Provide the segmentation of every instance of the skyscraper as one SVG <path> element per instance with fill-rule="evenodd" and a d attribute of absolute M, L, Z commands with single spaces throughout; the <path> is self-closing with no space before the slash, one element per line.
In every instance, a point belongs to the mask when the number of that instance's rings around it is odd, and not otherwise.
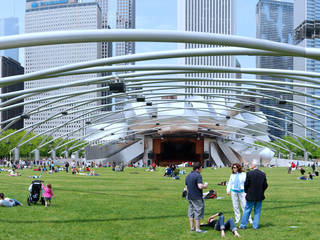
<path fill-rule="evenodd" d="M 319 37 L 320 29 L 320 0 L 294 0 L 294 17 L 295 39 L 295 44 L 302 47 L 315 48 L 320 48 L 320 41 Z M 298 114 L 294 114 L 294 118 L 306 126 L 320 131 L 320 122 L 318 117 L 311 113 L 320 114 L 320 110 L 316 108 L 307 108 L 308 111 L 304 111 L 297 107 L 294 107 L 294 111 L 309 115 L 308 118 Z M 294 69 L 315 72 L 320 72 L 320 61 L 302 58 L 294 58 Z M 314 133 L 302 127 L 294 126 L 293 131 L 297 134 L 315 139 L 320 138 L 320 134 Z M 294 101 L 320 106 L 320 101 L 313 98 L 308 98 L 298 95 L 294 95 Z M 320 95 L 320 89 L 312 89 L 295 87 L 294 90 L 318 96 Z"/>
<path fill-rule="evenodd" d="M 9 17 L 11 18 L 0 18 L 0 36 L 6 36 L 19 34 L 19 19 L 14 17 Z M 15 60 L 18 61 L 19 61 L 19 49 L 8 49 L 6 50 L 0 50 L 0 56 L 5 56 L 10 57 Z"/>
<path fill-rule="evenodd" d="M 116 24 L 116 29 L 135 29 L 135 20 L 136 16 L 135 11 L 135 0 L 117 0 Z M 117 42 L 116 45 L 116 51 L 115 55 L 118 56 L 133 54 L 135 54 L 135 42 Z M 112 99 L 113 103 L 120 102 L 124 101 L 128 99 L 128 97 L 124 96 L 122 97 L 117 97 Z M 119 110 L 123 109 L 123 105 L 122 104 L 118 104 L 113 107 L 114 110 Z M 127 88 L 128 91 L 133 90 L 135 90 L 131 88 Z M 136 64 L 133 62 L 129 62 L 131 63 L 125 63 L 128 64 Z M 123 65 L 125 64 L 121 64 L 119 65 Z"/>
<path fill-rule="evenodd" d="M 109 0 L 96 0 L 101 9 L 101 28 L 104 29 L 110 29 L 110 27 L 108 24 L 108 4 Z M 112 56 L 112 42 L 102 42 L 102 58 L 107 58 Z"/>
<path fill-rule="evenodd" d="M 20 63 L 11 58 L 2 56 L 0 56 L 0 77 L 5 77 L 23 74 L 24 73 L 24 69 L 20 64 Z M 23 112 L 24 108 L 23 106 L 20 106 L 6 110 L 1 110 L 0 121 L 2 122 L 21 115 Z M 7 86 L 1 88 L 1 94 L 22 90 L 24 89 L 24 85 L 21 81 L 21 83 L 18 83 Z M 21 119 L 9 126 L 10 129 L 21 129 L 24 127 L 23 120 Z M 11 98 L 6 98 L 8 99 L 1 99 L 1 102 L 5 102 Z M 9 123 L 5 124 L 2 124 L 1 127 L 2 128 L 6 127 Z M 14 104 L 23 102 L 23 100 L 19 101 L 14 103 Z"/>
<path fill-rule="evenodd" d="M 97 29 L 101 28 L 101 10 L 96 2 L 88 2 L 80 3 L 76 0 L 61 0 L 57 1 L 47 0 L 27 0 L 25 19 L 25 33 L 71 30 Z M 78 44 L 65 44 L 33 47 L 25 49 L 25 72 L 28 73 L 50 68 L 55 67 L 62 66 L 78 62 L 82 62 L 101 58 L 101 43 L 80 43 Z M 62 117 L 48 121 L 34 130 L 36 133 L 41 133 L 65 123 L 67 121 L 77 117 L 73 115 L 66 114 L 68 109 L 72 107 L 71 102 L 78 100 L 89 99 L 97 96 L 97 92 L 66 99 L 62 101 L 63 105 L 50 104 L 50 110 L 40 113 L 32 114 L 29 119 L 25 119 L 25 128 L 37 122 L 43 121 L 56 114 L 61 114 Z M 85 75 L 78 75 L 32 81 L 25 83 L 25 89 L 61 84 L 91 78 L 97 77 L 99 74 L 87 74 Z M 25 111 L 28 112 L 42 104 L 41 98 L 58 94 L 71 93 L 75 91 L 92 89 L 96 86 L 79 86 L 81 87 L 66 88 L 39 94 L 26 99 L 27 100 L 39 100 L 39 102 L 25 105 Z M 61 136 L 85 125 L 85 121 L 76 121 L 54 132 L 54 136 Z M 96 101 L 71 110 L 79 110 L 87 107 L 99 105 Z M 84 132 L 80 131 L 74 136 L 83 136 Z"/>
<path fill-rule="evenodd" d="M 183 31 L 189 31 L 213 33 L 232 35 L 235 33 L 235 0 L 178 0 L 178 30 Z M 209 56 L 207 57 L 195 57 L 185 58 L 183 64 L 190 65 L 203 65 L 236 67 L 236 59 L 232 56 Z M 199 73 L 195 74 L 187 74 L 187 76 L 194 77 L 226 78 L 235 77 L 235 74 L 223 73 Z M 186 88 L 186 93 L 224 93 L 228 91 L 220 89 L 197 88 Z M 223 86 L 230 85 L 229 83 L 217 82 L 202 82 L 195 81 L 191 82 L 186 82 L 187 85 Z M 188 44 L 179 44 L 180 49 L 200 48 L 213 47 L 208 45 L 192 44 L 186 43 Z"/>
<path fill-rule="evenodd" d="M 262 39 L 278 42 L 293 44 L 293 2 L 289 0 L 259 0 L 256 7 L 256 20 L 257 26 L 256 37 Z M 292 113 L 288 113 L 270 108 L 266 107 L 259 108 L 266 114 L 268 115 L 268 125 L 274 127 L 269 127 L 268 131 L 272 135 L 279 137 L 287 135 L 287 131 L 292 132 Z M 293 58 L 284 56 L 258 56 L 256 59 L 256 64 L 257 68 L 282 69 L 293 70 Z M 280 102 L 273 99 L 261 99 L 259 103 L 272 107 L 285 108 L 292 111 L 292 105 L 285 102 L 285 100 L 292 100 L 292 94 L 279 94 L 272 92 L 264 92 L 262 93 L 282 99 Z M 267 76 L 256 76 L 260 79 L 284 81 L 290 81 L 292 80 Z M 286 113 L 286 115 L 282 114 Z"/>
<path fill-rule="evenodd" d="M 108 22 L 109 0 L 96 0 L 101 9 L 102 30 L 103 29 L 110 29 L 110 27 L 108 24 Z M 112 52 L 113 45 L 112 42 L 102 42 L 102 58 L 107 58 L 112 57 L 113 50 Z M 100 100 L 102 105 L 109 104 L 113 101 L 112 100 L 111 98 L 107 98 L 107 99 Z M 108 91 L 103 91 L 99 94 L 101 94 L 101 96 L 106 96 L 110 94 Z M 111 73 L 113 72 L 109 72 L 108 73 L 104 73 L 101 75 L 105 76 L 113 74 Z M 103 109 L 102 110 L 110 111 L 111 109 L 111 107 L 108 107 Z M 100 85 L 102 86 L 100 87 L 104 87 L 108 84 L 104 83 Z"/>
<path fill-rule="evenodd" d="M 116 24 L 116 28 L 119 29 L 135 29 L 135 0 L 117 0 L 117 5 Z M 126 55 L 135 53 L 135 43 L 133 42 L 119 42 L 117 43 L 116 44 L 116 56 Z"/>

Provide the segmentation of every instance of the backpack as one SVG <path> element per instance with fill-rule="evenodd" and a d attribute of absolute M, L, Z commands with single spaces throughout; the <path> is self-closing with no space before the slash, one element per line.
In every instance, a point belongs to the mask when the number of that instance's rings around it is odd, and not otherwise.
<path fill-rule="evenodd" d="M 214 190 L 209 190 L 208 194 L 203 198 L 206 199 L 212 199 L 217 198 L 217 192 Z"/>

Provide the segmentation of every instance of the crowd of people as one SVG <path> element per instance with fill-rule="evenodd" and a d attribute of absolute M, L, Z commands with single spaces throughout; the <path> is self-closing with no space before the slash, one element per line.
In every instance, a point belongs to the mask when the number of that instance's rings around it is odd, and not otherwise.
<path fill-rule="evenodd" d="M 249 222 L 255 230 L 259 229 L 259 223 L 261 215 L 262 206 L 262 202 L 265 198 L 264 192 L 268 187 L 268 185 L 265 173 L 258 168 L 258 162 L 254 160 L 248 166 L 247 173 L 239 163 L 232 164 L 229 180 L 225 182 L 227 196 L 231 196 L 234 219 L 230 218 L 226 221 L 223 213 L 219 211 L 208 218 L 207 223 L 200 223 L 204 217 L 205 207 L 203 189 L 208 189 L 208 182 L 203 182 L 201 173 L 202 167 L 201 162 L 194 162 L 192 166 L 194 170 L 185 178 L 185 184 L 186 196 L 189 205 L 188 210 L 188 215 L 190 227 L 190 232 L 205 233 L 204 227 L 211 228 L 221 232 L 221 237 L 225 237 L 226 231 L 229 230 L 233 232 L 234 236 L 240 237 L 238 229 L 245 229 Z M 92 169 L 103 166 L 101 164 L 71 161 L 65 161 L 64 166 L 65 173 L 69 173 L 70 166 L 72 174 L 76 174 L 84 171 L 88 172 L 87 175 L 94 176 L 98 175 Z M 297 163 L 291 162 L 288 168 L 288 173 L 291 174 L 296 170 L 300 171 L 301 175 L 298 179 L 305 180 L 310 180 L 319 175 L 316 163 L 310 166 L 312 170 L 306 174 L 305 168 Z M 42 184 L 42 193 L 45 207 L 51 206 L 52 199 L 54 196 L 51 183 L 46 185 Z M 5 193 L 0 193 L 0 206 L 9 207 L 22 206 L 24 205 L 14 198 L 5 197 Z M 42 161 L 39 170 L 43 174 L 47 172 L 55 172 L 59 170 L 52 160 Z M 20 161 L 17 163 L 13 162 L 5 163 L 11 165 L 10 174 L 13 176 L 19 176 L 15 169 L 23 169 L 26 164 Z M 179 175 L 179 169 L 174 165 L 170 165 L 165 170 L 164 176 L 174 177 Z M 117 164 L 114 162 L 109 164 L 113 171 L 123 171 L 125 166 L 122 164 Z M 156 170 L 156 165 L 151 165 L 149 169 Z M 254 208 L 253 217 L 251 217 L 251 213 Z"/>
<path fill-rule="evenodd" d="M 299 161 L 295 162 L 297 163 L 293 162 L 289 162 L 288 170 L 288 174 L 291 174 L 297 170 L 299 170 L 301 174 L 301 176 L 297 177 L 297 179 L 302 180 L 313 180 L 314 178 L 319 176 L 318 165 L 315 163 L 311 164 L 311 166 L 309 165 L 311 167 L 312 171 L 308 172 L 308 174 L 306 174 L 306 171 L 304 167 L 299 165 Z"/>

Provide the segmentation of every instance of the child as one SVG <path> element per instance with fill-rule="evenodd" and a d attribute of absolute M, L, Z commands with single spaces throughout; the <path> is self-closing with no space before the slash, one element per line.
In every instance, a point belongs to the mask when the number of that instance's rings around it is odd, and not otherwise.
<path fill-rule="evenodd" d="M 51 199 L 54 195 L 52 190 L 52 186 L 51 184 L 47 184 L 45 188 L 43 184 L 42 183 L 42 188 L 44 191 L 43 196 L 45 200 L 45 207 L 47 207 L 49 201 L 49 206 L 51 206 Z"/>

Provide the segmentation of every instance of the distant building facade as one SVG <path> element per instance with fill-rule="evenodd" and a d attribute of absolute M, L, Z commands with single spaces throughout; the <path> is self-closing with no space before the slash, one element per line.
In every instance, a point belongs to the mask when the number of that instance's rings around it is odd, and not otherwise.
<path fill-rule="evenodd" d="M 17 75 L 24 74 L 24 69 L 20 64 L 20 63 L 11 58 L 0 56 L 0 78 L 5 77 Z M 19 116 L 23 114 L 24 109 L 23 105 L 13 108 L 9 108 L 11 109 L 1 111 L 0 122 L 4 122 L 17 116 Z M 22 82 L 23 83 L 18 83 L 7 86 L 1 88 L 1 94 L 22 90 L 24 89 L 24 83 Z M 8 127 L 10 129 L 22 129 L 24 126 L 23 119 L 20 119 Z M 0 125 L 2 129 L 6 127 L 7 126 L 9 122 Z M 1 103 L 5 102 L 11 98 L 1 99 Z M 18 104 L 23 102 L 23 100 L 10 104 Z M 9 107 L 10 105 L 6 106 L 2 106 L 5 107 Z"/>
<path fill-rule="evenodd" d="M 119 29 L 135 29 L 136 23 L 136 0 L 117 0 L 116 23 L 116 28 Z M 115 55 L 118 56 L 128 55 L 135 54 L 135 42 L 117 42 L 116 45 Z M 122 97 L 116 97 L 112 99 L 113 104 L 117 103 L 122 102 L 127 100 L 128 99 L 127 95 Z M 113 106 L 112 110 L 114 111 L 123 109 L 124 105 L 122 104 L 118 104 Z M 120 65 L 135 65 L 134 61 L 129 63 L 119 64 Z M 128 91 L 135 90 L 136 88 L 135 89 L 131 88 L 127 88 Z M 118 72 L 119 74 L 122 72 Z"/>
<path fill-rule="evenodd" d="M 293 26 L 293 2 L 288 0 L 259 0 L 256 7 L 256 19 L 257 25 L 256 38 L 279 42 L 293 44 L 294 35 Z M 264 112 L 267 115 L 269 128 L 268 130 L 269 134 L 278 137 L 285 136 L 292 132 L 293 130 L 292 120 L 293 114 L 289 112 L 281 111 L 277 110 L 271 107 L 276 107 L 292 111 L 293 107 L 292 104 L 288 104 L 285 100 L 292 100 L 293 96 L 292 94 L 285 94 L 263 91 L 262 93 L 282 100 L 280 101 L 273 99 L 264 98 L 260 100 L 260 104 L 270 106 L 268 107 L 260 107 L 260 110 Z M 256 56 L 256 67 L 259 68 L 278 69 L 293 70 L 293 58 L 284 56 Z M 257 75 L 258 79 L 292 82 L 292 80 L 267 76 L 261 76 Z"/>
<path fill-rule="evenodd" d="M 9 18 L 0 18 L 0 36 L 6 36 L 19 34 L 19 19 L 15 17 L 11 17 Z M 11 58 L 17 61 L 19 61 L 19 49 L 8 49 L 4 50 L 0 50 L 0 56 L 6 56 Z"/>
<path fill-rule="evenodd" d="M 97 2 L 86 2 L 82 3 L 75 0 L 43 0 L 39 1 L 35 0 L 27 0 L 26 4 L 25 23 L 25 33 L 44 32 L 70 30 L 80 30 L 99 29 L 102 27 L 101 18 L 101 9 Z M 29 73 L 55 67 L 62 66 L 74 63 L 87 61 L 101 58 L 102 54 L 101 43 L 81 43 L 77 44 L 71 44 L 40 46 L 25 49 L 25 72 Z M 58 105 L 54 103 L 48 105 L 49 109 L 44 112 L 32 114 L 29 119 L 25 119 L 25 126 L 29 127 L 33 124 L 39 122 L 44 122 L 33 131 L 37 133 L 43 133 L 57 126 L 61 126 L 67 122 L 77 118 L 76 115 L 69 115 L 67 111 L 74 111 L 99 105 L 102 103 L 93 102 L 77 107 L 73 107 L 72 102 L 79 100 L 90 99 L 98 96 L 98 93 L 91 93 L 62 100 Z M 97 77 L 99 74 L 87 74 L 85 75 L 77 75 L 46 79 L 35 81 L 25 82 L 25 89 L 29 89 L 53 85 L 57 85 Z M 81 87 L 66 88 L 52 91 L 32 96 L 25 100 L 34 102 L 25 106 L 26 112 L 34 109 L 41 104 L 50 103 L 50 100 L 42 103 L 41 99 L 46 97 L 55 96 L 63 97 L 64 94 L 84 90 L 96 88 L 95 86 L 79 86 Z M 62 136 L 78 129 L 80 130 L 71 135 L 80 137 L 85 134 L 83 127 L 85 124 L 85 120 L 75 121 L 62 127 L 53 133 L 53 136 Z M 59 117 L 46 122 L 46 119 L 55 116 Z"/>
<path fill-rule="evenodd" d="M 109 0 L 96 0 L 101 9 L 101 11 L 102 29 L 110 29 L 110 27 L 108 23 L 109 4 Z M 113 43 L 111 42 L 102 42 L 102 58 L 108 58 L 113 56 Z M 101 102 L 102 105 L 113 103 L 111 98 L 106 98 L 108 99 L 102 99 Z M 100 92 L 101 96 L 106 96 L 110 95 L 109 91 L 104 91 Z M 112 108 L 109 105 L 108 107 L 101 109 L 104 111 L 111 111 Z M 103 73 L 102 76 L 112 75 L 112 71 L 107 73 Z M 102 86 L 100 87 L 104 87 L 108 84 L 104 83 L 100 85 Z"/>
<path fill-rule="evenodd" d="M 295 44 L 302 47 L 315 48 L 320 48 L 320 41 L 319 37 L 320 31 L 320 0 L 294 0 L 294 18 L 295 40 Z M 320 100 L 312 98 L 308 98 L 298 95 L 294 95 L 294 101 L 301 103 L 311 104 L 317 106 L 314 108 L 308 107 L 306 111 L 305 111 L 298 107 L 294 107 L 294 111 L 298 112 L 298 114 L 294 114 L 294 119 L 295 119 L 305 126 L 320 131 L 320 123 L 319 119 L 320 109 Z M 294 69 L 298 70 L 314 72 L 320 72 L 320 61 L 303 58 L 294 58 Z M 311 138 L 315 139 L 319 141 L 320 134 L 311 131 L 303 127 L 298 126 L 294 126 L 294 133 Z M 311 89 L 298 87 L 294 87 L 294 90 L 301 92 L 318 96 L 320 95 L 320 89 Z M 300 114 L 305 114 L 309 116 L 307 117 Z"/>
<path fill-rule="evenodd" d="M 116 28 L 119 29 L 135 29 L 136 12 L 135 5 L 135 0 L 117 0 L 117 4 L 116 23 Z M 135 53 L 135 42 L 117 42 L 116 45 L 116 56 L 120 56 L 124 55 L 133 54 Z"/>
<path fill-rule="evenodd" d="M 108 12 L 109 8 L 108 5 L 109 0 L 96 0 L 101 10 L 101 28 L 104 29 L 110 29 L 110 27 L 108 23 Z M 107 58 L 112 56 L 112 42 L 102 42 L 102 58 Z"/>
<path fill-rule="evenodd" d="M 235 34 L 235 25 L 236 21 L 235 10 L 235 0 L 178 0 L 178 30 L 183 31 L 205 32 L 231 35 Z M 215 66 L 236 67 L 236 60 L 234 56 L 207 56 L 205 57 L 192 57 L 186 58 L 180 63 L 187 65 L 202 65 Z M 227 82 L 211 81 L 193 81 L 191 82 L 187 82 L 186 85 L 193 85 L 214 86 L 221 87 L 220 89 L 200 88 L 186 88 L 185 92 L 190 94 L 197 93 L 211 94 L 218 93 L 225 93 L 230 91 L 222 89 L 225 86 L 235 85 Z M 235 74 L 229 73 L 197 73 L 195 74 L 186 74 L 187 77 L 220 78 L 235 78 Z M 203 48 L 212 47 L 205 44 L 193 44 L 187 43 L 185 44 L 179 44 L 179 49 Z"/>

